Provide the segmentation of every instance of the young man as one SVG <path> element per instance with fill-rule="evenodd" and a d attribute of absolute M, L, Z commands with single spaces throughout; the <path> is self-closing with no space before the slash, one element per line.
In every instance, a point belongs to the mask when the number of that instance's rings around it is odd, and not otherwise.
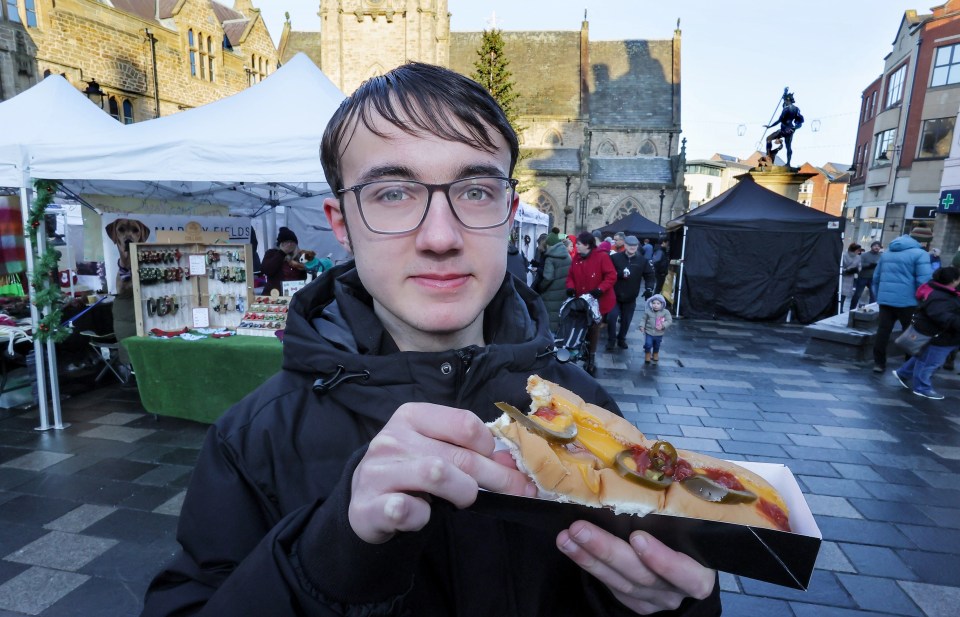
<path fill-rule="evenodd" d="M 484 422 L 497 417 L 496 400 L 526 407 L 525 380 L 533 372 L 559 382 L 607 408 L 617 409 L 610 397 L 578 368 L 555 361 L 545 308 L 534 293 L 507 274 L 504 246 L 518 202 L 511 177 L 519 150 L 516 137 L 500 108 L 481 86 L 444 68 L 412 63 L 367 81 L 339 107 L 324 135 L 320 157 L 335 196 L 324 202 L 327 218 L 338 239 L 356 261 L 333 268 L 298 293 L 291 305 L 284 345 L 283 370 L 223 416 L 209 432 L 182 508 L 178 537 L 183 549 L 150 586 L 144 614 L 153 615 L 624 615 L 678 608 L 683 615 L 720 614 L 715 573 L 640 532 L 628 543 L 580 520 L 558 534 L 520 526 L 469 511 L 480 489 L 531 496 L 533 487 L 496 445 Z"/>

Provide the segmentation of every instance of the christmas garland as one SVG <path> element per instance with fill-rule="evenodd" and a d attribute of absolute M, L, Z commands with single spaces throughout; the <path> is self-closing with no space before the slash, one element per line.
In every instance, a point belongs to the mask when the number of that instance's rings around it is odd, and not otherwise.
<path fill-rule="evenodd" d="M 62 310 L 64 299 L 59 284 L 52 284 L 51 274 L 57 271 L 59 260 L 59 253 L 48 243 L 42 255 L 38 253 L 37 234 L 40 225 L 44 224 L 46 209 L 53 200 L 58 185 L 55 181 L 35 180 L 35 198 L 31 206 L 28 221 L 31 243 L 34 254 L 34 266 L 31 282 L 33 302 L 42 316 L 33 337 L 41 342 L 52 341 L 56 343 L 65 340 L 72 332 L 70 325 L 61 325 L 63 318 Z"/>

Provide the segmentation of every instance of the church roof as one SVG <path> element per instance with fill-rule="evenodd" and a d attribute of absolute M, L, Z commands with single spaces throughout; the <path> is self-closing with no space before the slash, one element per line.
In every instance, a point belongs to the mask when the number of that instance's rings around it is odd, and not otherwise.
<path fill-rule="evenodd" d="M 121 11 L 132 14 L 147 21 L 156 22 L 156 0 L 112 0 L 113 7 Z"/>
<path fill-rule="evenodd" d="M 579 156 L 579 149 L 573 148 L 555 148 L 551 149 L 523 149 L 524 158 L 521 165 L 532 171 L 543 172 L 554 172 L 578 174 L 580 169 Z"/>
<path fill-rule="evenodd" d="M 242 36 L 249 24 L 249 20 L 245 19 L 234 19 L 222 22 L 224 33 L 231 45 L 234 46 L 239 45 Z"/>
<path fill-rule="evenodd" d="M 136 16 L 146 21 L 157 23 L 158 19 L 168 19 L 174 17 L 174 11 L 180 0 L 112 0 L 113 8 Z M 214 0 L 208 0 L 211 9 L 223 27 L 226 35 L 232 44 L 237 44 L 249 21 L 245 15 Z"/>
<path fill-rule="evenodd" d="M 289 30 L 286 34 L 286 38 L 281 45 L 280 51 L 281 55 L 280 60 L 281 64 L 288 62 L 294 56 L 300 52 L 304 53 L 319 67 L 321 64 L 321 32 L 317 31 L 299 31 Z"/>
<path fill-rule="evenodd" d="M 596 157 L 590 160 L 590 183 L 621 184 L 635 184 L 639 183 L 662 184 L 669 184 L 673 182 L 673 175 L 669 158 L 661 157 L 641 157 L 637 158 L 617 157 L 602 158 Z"/>

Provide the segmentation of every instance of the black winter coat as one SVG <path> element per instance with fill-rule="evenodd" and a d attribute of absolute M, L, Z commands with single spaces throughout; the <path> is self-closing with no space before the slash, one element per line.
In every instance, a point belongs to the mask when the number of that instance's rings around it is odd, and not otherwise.
<path fill-rule="evenodd" d="M 635 301 L 644 288 L 654 290 L 656 283 L 656 274 L 651 261 L 646 259 L 639 251 L 631 258 L 624 252 L 612 255 L 611 259 L 617 272 L 617 281 L 614 287 L 614 291 L 618 302 L 624 303 Z M 624 278 L 624 268 L 629 268 L 630 276 Z"/>
<path fill-rule="evenodd" d="M 616 405 L 600 386 L 575 365 L 559 363 L 550 352 L 552 342 L 543 305 L 534 293 L 508 275 L 484 316 L 486 346 L 432 353 L 400 352 L 373 313 L 370 298 L 349 263 L 325 273 L 294 296 L 287 324 L 282 371 L 231 409 L 210 429 L 184 501 L 177 536 L 183 549 L 151 584 L 143 615 L 240 617 L 409 615 L 419 617 L 464 615 L 501 616 L 626 615 L 607 589 L 558 552 L 554 535 L 435 503 L 430 522 L 422 531 L 400 534 L 380 545 L 365 544 L 352 532 L 347 517 L 352 473 L 370 441 L 402 402 L 424 401 L 470 409 L 486 422 L 500 415 L 493 402 L 503 399 L 522 408 L 529 404 L 524 389 L 527 376 L 534 372 L 565 384 L 584 397 L 615 411 Z M 719 615 L 719 584 L 713 597 L 702 602 L 685 601 L 683 615 Z"/>
<path fill-rule="evenodd" d="M 931 341 L 931 345 L 947 347 L 960 345 L 960 292 L 950 287 L 930 281 L 932 291 L 916 314 L 915 321 L 916 327 L 921 333 L 929 335 L 936 335 Z"/>

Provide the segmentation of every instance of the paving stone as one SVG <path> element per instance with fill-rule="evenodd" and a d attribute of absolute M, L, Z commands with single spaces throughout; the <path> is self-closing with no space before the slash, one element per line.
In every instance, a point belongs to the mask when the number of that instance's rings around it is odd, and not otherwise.
<path fill-rule="evenodd" d="M 9 561 L 61 570 L 75 571 L 116 544 L 116 540 L 57 531 L 53 531 L 45 536 L 36 540 L 3 558 Z"/>
<path fill-rule="evenodd" d="M 781 599 L 822 604 L 838 607 L 855 608 L 855 604 L 847 592 L 839 583 L 835 574 L 825 570 L 814 570 L 807 591 L 778 586 L 768 583 L 746 578 L 740 578 L 741 585 L 745 594 L 756 595 Z"/>
<path fill-rule="evenodd" d="M 9 460 L 2 466 L 18 469 L 36 471 L 40 471 L 58 463 L 73 456 L 72 454 L 42 451 L 33 451 L 16 458 Z"/>
<path fill-rule="evenodd" d="M 882 482 L 884 478 L 869 466 L 863 465 L 855 465 L 844 463 L 832 463 L 832 465 L 838 472 L 844 478 L 855 480 L 862 480 Z"/>
<path fill-rule="evenodd" d="M 123 425 L 142 418 L 144 414 L 138 413 L 130 413 L 114 412 L 99 417 L 90 421 L 90 422 L 95 424 L 118 425 Z"/>
<path fill-rule="evenodd" d="M 861 412 L 857 410 L 852 409 L 836 408 L 828 408 L 828 411 L 838 417 L 856 419 L 866 419 L 866 416 Z"/>
<path fill-rule="evenodd" d="M 891 585 L 889 579 L 865 576 L 857 576 L 841 573 L 837 575 L 841 583 L 849 592 L 859 607 L 868 610 L 889 612 L 907 617 L 923 617 L 923 613 L 904 591 L 896 585 Z"/>
<path fill-rule="evenodd" d="M 899 442 L 899 439 L 891 435 L 886 431 L 877 429 L 853 428 L 844 428 L 832 426 L 816 425 L 813 427 L 822 434 L 826 436 L 848 439 L 860 439 L 891 442 Z"/>
<path fill-rule="evenodd" d="M 143 583 L 137 584 L 96 577 L 91 577 L 70 593 L 66 595 L 43 613 L 42 617 L 71 617 L 86 616 L 107 617 L 127 617 L 138 615 L 142 607 L 142 600 L 147 584 Z"/>
<path fill-rule="evenodd" d="M 811 511 L 814 515 L 821 515 L 848 518 L 860 519 L 864 517 L 844 498 L 824 495 L 810 494 L 806 494 L 805 499 Z"/>
<path fill-rule="evenodd" d="M 960 509 L 931 506 L 918 506 L 919 510 L 936 525 L 940 527 L 947 527 L 960 529 Z"/>
<path fill-rule="evenodd" d="M 960 579 L 960 563 L 955 554 L 939 553 L 919 550 L 896 550 L 897 554 L 919 578 L 923 582 L 940 585 L 957 586 Z M 872 544 L 879 544 L 875 540 Z"/>
<path fill-rule="evenodd" d="M 113 512 L 116 508 L 108 506 L 101 506 L 89 504 L 84 504 L 52 521 L 44 525 L 45 529 L 74 533 L 79 533 L 95 522 Z"/>
<path fill-rule="evenodd" d="M 929 444 L 924 444 L 924 447 L 942 458 L 952 460 L 960 460 L 960 447 L 935 445 Z"/>
<path fill-rule="evenodd" d="M 61 516 L 77 507 L 77 503 L 73 501 L 30 495 L 18 495 L 0 505 L 0 520 L 14 522 L 22 524 L 42 525 Z"/>
<path fill-rule="evenodd" d="M 692 416 L 709 416 L 708 412 L 702 407 L 668 405 L 666 406 L 669 414 Z"/>
<path fill-rule="evenodd" d="M 37 615 L 88 580 L 89 576 L 37 567 L 33 567 L 0 585 L 0 608 L 30 615 Z"/>
<path fill-rule="evenodd" d="M 730 437 L 725 430 L 719 428 L 715 428 L 692 426 L 682 426 L 681 429 L 684 436 L 689 437 L 710 439 L 717 440 L 729 439 Z"/>
<path fill-rule="evenodd" d="M 81 436 L 86 437 L 113 440 L 128 443 L 133 443 L 151 434 L 156 431 L 148 429 L 128 428 L 130 427 L 104 425 L 82 433 Z"/>
<path fill-rule="evenodd" d="M 143 544 L 147 544 L 161 537 L 174 538 L 177 521 L 176 517 L 135 510 L 119 509 L 86 528 L 86 534 Z"/>
<path fill-rule="evenodd" d="M 726 429 L 725 431 L 730 439 L 742 442 L 756 442 L 772 444 L 792 444 L 793 442 L 788 435 L 780 433 L 774 433 L 756 430 L 749 430 L 738 428 Z"/>
<path fill-rule="evenodd" d="M 186 492 L 181 490 L 180 492 L 153 510 L 154 513 L 175 516 L 179 516 L 182 507 Z"/>
<path fill-rule="evenodd" d="M 856 572 L 857 570 L 837 544 L 832 542 L 822 542 L 816 560 L 815 568 L 837 572 Z"/>
<path fill-rule="evenodd" d="M 916 580 L 916 575 L 893 550 L 888 548 L 856 544 L 842 543 L 838 545 L 857 572 L 868 575 L 905 580 Z"/>
<path fill-rule="evenodd" d="M 844 449 L 845 445 L 839 441 L 831 437 L 827 437 L 815 435 L 797 435 L 789 434 L 788 437 L 791 443 L 800 446 L 806 446 L 820 448 L 827 448 Z"/>
<path fill-rule="evenodd" d="M 717 440 L 687 437 L 678 437 L 670 441 L 675 447 L 694 451 L 720 453 L 725 452 Z"/>
<path fill-rule="evenodd" d="M 906 581 L 898 581 L 898 585 L 905 591 L 922 610 L 927 617 L 957 617 L 957 608 L 960 604 L 960 587 L 935 585 Z"/>
<path fill-rule="evenodd" d="M 952 529 L 945 529 L 929 526 L 906 524 L 901 524 L 897 527 L 922 550 L 933 552 L 942 552 L 954 554 L 960 554 L 960 530 Z"/>
<path fill-rule="evenodd" d="M 828 478 L 813 476 L 800 476 L 799 479 L 813 492 L 822 495 L 828 495 L 848 498 L 855 497 L 867 498 L 871 495 L 862 488 L 857 481 L 840 478 Z"/>
<path fill-rule="evenodd" d="M 824 540 L 829 540 L 841 543 L 845 542 L 906 549 L 914 549 L 916 545 L 893 525 L 881 522 L 825 516 L 821 516 L 816 520 Z"/>

